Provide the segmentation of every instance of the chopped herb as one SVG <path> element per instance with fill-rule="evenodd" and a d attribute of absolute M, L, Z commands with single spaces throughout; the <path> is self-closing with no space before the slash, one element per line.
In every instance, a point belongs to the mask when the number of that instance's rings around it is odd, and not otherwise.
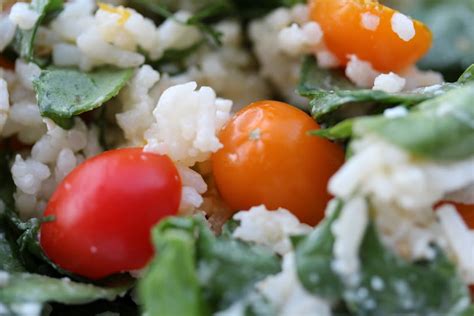
<path fill-rule="evenodd" d="M 38 19 L 33 28 L 29 30 L 25 30 L 17 29 L 17 30 L 13 44 L 13 46 L 17 53 L 28 62 L 34 61 L 40 64 L 45 64 L 39 59 L 37 59 L 34 53 L 34 46 L 36 35 L 38 28 L 46 18 L 48 20 L 48 16 L 57 14 L 63 7 L 63 0 L 32 0 L 30 5 L 31 9 L 40 14 Z"/>
<path fill-rule="evenodd" d="M 133 73 L 133 69 L 120 69 L 109 67 L 97 69 L 89 73 L 85 73 L 75 69 L 67 68 L 55 68 L 43 70 L 39 78 L 34 81 L 34 87 L 36 92 L 41 115 L 50 118 L 63 128 L 71 128 L 73 125 L 73 117 L 80 114 L 97 108 L 110 99 L 118 94 L 121 89 L 128 81 Z"/>

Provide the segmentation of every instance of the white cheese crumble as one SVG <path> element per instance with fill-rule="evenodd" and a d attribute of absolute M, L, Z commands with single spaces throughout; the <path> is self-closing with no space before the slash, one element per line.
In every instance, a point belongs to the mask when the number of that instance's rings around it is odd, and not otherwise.
<path fill-rule="evenodd" d="M 381 74 L 375 78 L 374 85 L 372 89 L 375 90 L 379 90 L 384 91 L 390 93 L 394 93 L 402 91 L 406 83 L 406 79 L 403 78 L 392 72 L 391 72 L 387 74 Z"/>
<path fill-rule="evenodd" d="M 217 133 L 229 118 L 233 101 L 217 98 L 213 88 L 207 87 L 201 87 L 198 91 L 196 82 L 189 83 L 173 86 L 165 90 L 161 96 L 153 112 L 155 123 L 145 132 L 146 144 L 145 151 L 166 154 L 175 162 L 188 166 L 207 160 L 212 153 L 220 149 L 222 145 L 217 137 Z"/>
<path fill-rule="evenodd" d="M 361 197 L 357 197 L 346 202 L 338 219 L 333 224 L 331 229 L 335 237 L 334 251 L 334 260 L 332 264 L 333 269 L 343 277 L 345 278 L 356 275 L 359 270 L 359 250 L 369 219 L 366 201 Z"/>
<path fill-rule="evenodd" d="M 436 210 L 438 218 L 449 243 L 455 255 L 463 277 L 467 282 L 469 284 L 474 284 L 474 245 L 472 242 L 472 234 L 466 224 L 458 213 L 453 205 L 443 205 Z"/>
<path fill-rule="evenodd" d="M 406 107 L 402 106 L 396 106 L 398 107 L 390 108 L 386 109 L 383 113 L 384 116 L 388 118 L 396 118 L 406 116 L 408 113 L 408 111 Z"/>
<path fill-rule="evenodd" d="M 369 12 L 366 12 L 361 14 L 361 23 L 364 28 L 368 30 L 373 31 L 377 30 L 378 27 L 380 23 L 380 17 Z"/>
<path fill-rule="evenodd" d="M 309 233 L 312 230 L 310 226 L 300 223 L 298 219 L 291 213 L 287 210 L 282 208 L 272 211 L 267 210 L 263 205 L 253 207 L 249 210 L 236 213 L 233 218 L 240 221 L 240 226 L 236 228 L 233 233 L 233 237 L 246 241 L 254 242 L 268 247 L 282 255 L 290 252 L 292 248 L 289 236 Z"/>
<path fill-rule="evenodd" d="M 33 28 L 37 21 L 40 16 L 39 13 L 31 9 L 29 4 L 22 2 L 16 2 L 11 8 L 9 16 L 9 19 L 18 26 L 21 30 L 28 30 Z"/>
<path fill-rule="evenodd" d="M 309 293 L 302 287 L 296 272 L 294 253 L 290 253 L 284 256 L 281 273 L 275 275 L 269 276 L 256 284 L 257 290 L 263 294 L 277 310 L 277 315 L 284 316 L 292 316 L 296 315 L 303 316 L 331 316 L 331 305 L 323 299 Z"/>
<path fill-rule="evenodd" d="M 400 39 L 407 42 L 414 38 L 416 34 L 415 28 L 413 20 L 405 15 L 398 12 L 397 12 L 392 15 L 391 21 L 392 31 L 397 34 Z"/>
<path fill-rule="evenodd" d="M 371 196 L 375 200 L 381 203 L 397 205 L 403 209 L 412 211 L 414 213 L 421 209 L 429 208 L 448 194 L 469 186 L 474 180 L 473 168 L 474 164 L 474 157 L 455 162 L 444 162 L 416 159 L 406 151 L 374 136 L 367 136 L 352 143 L 354 154 L 330 180 L 328 187 L 330 192 L 334 195 L 345 198 L 350 198 L 354 193 Z"/>

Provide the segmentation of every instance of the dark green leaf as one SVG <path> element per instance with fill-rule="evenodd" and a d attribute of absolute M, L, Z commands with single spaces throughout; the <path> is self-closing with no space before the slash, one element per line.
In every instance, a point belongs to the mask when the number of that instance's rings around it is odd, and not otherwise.
<path fill-rule="evenodd" d="M 312 97 L 319 94 L 324 91 L 343 90 L 351 90 L 355 89 L 354 84 L 347 79 L 342 71 L 340 70 L 323 69 L 318 67 L 315 58 L 307 56 L 302 63 L 299 84 L 296 91 L 301 95 L 307 97 Z"/>
<path fill-rule="evenodd" d="M 198 270 L 200 281 L 203 286 L 203 291 L 205 299 L 216 309 L 223 309 L 229 306 L 234 302 L 248 293 L 253 289 L 254 283 L 264 278 L 268 275 L 280 272 L 280 263 L 278 257 L 268 249 L 223 236 L 218 238 L 214 237 L 211 231 L 202 228 L 198 244 L 198 251 L 199 257 L 198 266 Z"/>
<path fill-rule="evenodd" d="M 333 201 L 333 212 L 312 232 L 306 236 L 292 237 L 292 241 L 295 252 L 296 267 L 298 276 L 303 286 L 311 293 L 330 300 L 335 301 L 342 297 L 343 290 L 343 284 L 338 275 L 332 269 L 331 265 L 333 258 L 333 247 L 335 238 L 331 230 L 331 226 L 338 217 L 342 207 L 342 203 Z"/>
<path fill-rule="evenodd" d="M 357 315 L 372 316 L 415 315 L 461 315 L 469 306 L 469 292 L 467 288 L 458 277 L 455 266 L 442 254 L 438 252 L 437 256 L 431 261 L 415 263 L 406 262 L 393 254 L 382 245 L 375 227 L 372 223 L 368 228 L 360 248 L 361 272 L 361 278 L 358 284 L 347 288 L 344 296 L 348 307 Z"/>
<path fill-rule="evenodd" d="M 312 135 L 317 136 L 329 139 L 335 141 L 340 140 L 344 140 L 349 138 L 352 136 L 352 132 L 354 119 L 347 119 L 331 127 L 324 129 L 314 130 L 309 133 Z"/>
<path fill-rule="evenodd" d="M 280 263 L 278 257 L 267 249 L 235 240 L 225 235 L 215 237 L 202 218 L 168 218 L 153 229 L 153 239 L 157 251 L 160 255 L 155 258 L 139 286 L 140 297 L 144 303 L 144 309 L 152 315 L 208 315 L 213 312 L 225 310 L 238 300 L 246 303 L 249 311 L 264 310 L 269 310 L 261 300 L 249 295 L 253 290 L 255 283 L 268 275 L 280 272 Z"/>
<path fill-rule="evenodd" d="M 32 0 L 30 5 L 31 9 L 40 14 L 40 16 L 32 29 L 28 30 L 24 30 L 18 29 L 16 33 L 15 38 L 13 45 L 18 54 L 27 61 L 33 61 L 35 56 L 34 55 L 34 44 L 37 31 L 38 28 L 41 24 L 48 14 L 54 14 L 61 10 L 63 6 L 63 0 Z"/>
<path fill-rule="evenodd" d="M 185 315 L 194 316 L 207 315 L 206 306 L 203 300 L 195 267 L 195 241 L 192 233 L 178 229 L 169 228 L 171 229 L 161 230 L 157 227 L 153 231 L 153 240 L 159 253 L 150 266 L 146 274 L 140 283 L 139 288 L 140 298 L 145 307 L 145 311 L 152 316 L 157 315 L 164 316 Z"/>
<path fill-rule="evenodd" d="M 298 93 L 311 99 L 310 106 L 312 116 L 321 123 L 328 125 L 332 125 L 344 119 L 363 115 L 376 114 L 382 113 L 386 108 L 401 105 L 408 107 L 412 106 L 437 96 L 458 86 L 454 84 L 446 84 L 433 87 L 418 89 L 409 92 L 389 93 L 380 90 L 358 89 L 337 70 L 330 70 L 320 69 L 317 65 L 316 60 L 312 57 L 306 57 L 302 67 L 300 82 L 298 88 Z"/>
<path fill-rule="evenodd" d="M 105 102 L 118 94 L 120 90 L 127 82 L 133 74 L 133 69 L 119 69 L 107 67 L 98 69 L 88 73 L 84 73 L 74 69 L 62 69 L 58 68 L 43 70 L 39 78 L 34 81 L 34 87 L 36 92 L 41 115 L 51 118 L 59 125 L 66 129 L 72 127 L 72 118 L 77 115 L 94 109 L 99 107 Z"/>
<path fill-rule="evenodd" d="M 89 302 L 100 299 L 106 299 L 111 300 L 118 296 L 123 294 L 127 291 L 128 287 L 118 287 L 110 288 L 100 287 L 89 284 L 75 282 L 68 279 L 58 279 L 36 274 L 22 273 L 11 273 L 7 281 L 0 288 L 0 302 L 8 304 L 16 303 L 35 302 L 33 303 L 56 302 L 71 304 L 80 304 Z"/>
<path fill-rule="evenodd" d="M 474 83 L 451 91 L 443 95 L 420 104 L 406 116 L 394 118 L 389 118 L 382 116 L 357 119 L 354 123 L 354 132 L 361 136 L 369 133 L 373 133 L 398 146 L 418 156 L 438 160 L 458 160 L 468 158 L 474 154 L 474 107 L 471 102 L 474 98 Z"/>
<path fill-rule="evenodd" d="M 474 82 L 474 64 L 470 65 L 459 78 L 457 82 L 461 84 L 465 84 L 470 82 Z"/>
<path fill-rule="evenodd" d="M 6 222 L 0 214 L 0 271 L 13 272 L 20 272 L 25 271 L 22 262 L 21 262 L 17 244 L 16 244 L 14 239 L 11 238 L 12 234 L 8 231 L 8 227 Z"/>

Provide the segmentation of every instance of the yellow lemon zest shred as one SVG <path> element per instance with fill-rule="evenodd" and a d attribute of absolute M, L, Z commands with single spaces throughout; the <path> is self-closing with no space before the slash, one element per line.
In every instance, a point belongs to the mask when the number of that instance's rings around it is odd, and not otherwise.
<path fill-rule="evenodd" d="M 128 19 L 130 18 L 131 14 L 130 10 L 127 9 L 122 6 L 115 7 L 105 3 L 98 3 L 99 8 L 104 11 L 115 14 L 118 14 L 120 17 L 119 21 L 118 19 L 118 24 L 121 25 L 125 24 Z"/>

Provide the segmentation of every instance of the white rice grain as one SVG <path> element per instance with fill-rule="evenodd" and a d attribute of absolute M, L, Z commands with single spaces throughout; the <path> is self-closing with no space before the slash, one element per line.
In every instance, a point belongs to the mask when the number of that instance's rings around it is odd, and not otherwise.
<path fill-rule="evenodd" d="M 8 117 L 10 105 L 9 102 L 9 98 L 8 85 L 6 81 L 4 79 L 0 78 L 0 135 L 4 127 Z"/>
<path fill-rule="evenodd" d="M 400 39 L 407 42 L 414 38 L 416 34 L 414 23 L 412 19 L 398 12 L 397 12 L 392 15 L 391 21 L 392 31 L 397 34 Z"/>
<path fill-rule="evenodd" d="M 216 134 L 228 119 L 232 105 L 232 101 L 217 98 L 212 88 L 202 86 L 198 91 L 196 82 L 190 82 L 185 84 L 174 86 L 163 92 L 153 113 L 156 121 L 151 128 L 146 131 L 145 136 L 147 143 L 144 150 L 162 154 L 166 154 L 174 161 L 190 167 L 198 162 L 208 159 L 211 153 L 216 151 L 222 147 Z"/>
<path fill-rule="evenodd" d="M 32 9 L 29 4 L 22 2 L 16 2 L 11 8 L 9 16 L 9 19 L 21 29 L 24 30 L 28 30 L 33 28 L 40 16 L 40 14 Z"/>
<path fill-rule="evenodd" d="M 16 26 L 9 18 L 6 14 L 0 14 L 0 31 L 1 29 L 0 36 L 0 52 L 1 52 L 8 46 L 15 36 Z"/>

